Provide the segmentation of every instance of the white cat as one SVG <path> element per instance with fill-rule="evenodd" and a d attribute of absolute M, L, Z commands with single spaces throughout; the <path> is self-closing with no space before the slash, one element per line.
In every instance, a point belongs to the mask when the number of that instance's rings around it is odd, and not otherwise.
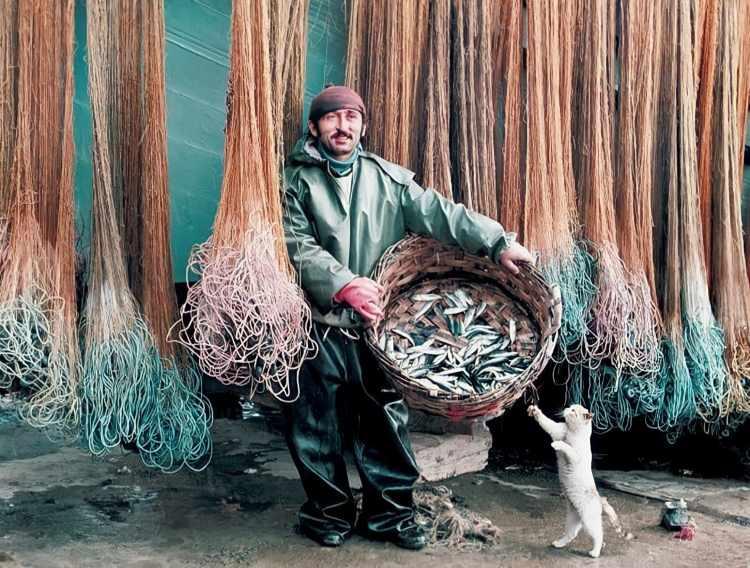
<path fill-rule="evenodd" d="M 621 536 L 630 539 L 633 535 L 624 535 L 615 512 L 605 499 L 598 494 L 591 468 L 592 458 L 590 443 L 592 428 L 592 415 L 584 406 L 572 405 L 563 411 L 564 423 L 556 422 L 545 416 L 539 408 L 533 405 L 528 407 L 528 414 L 536 420 L 542 428 L 553 440 L 551 445 L 556 452 L 559 478 L 567 503 L 566 529 L 564 535 L 552 543 L 554 547 L 561 548 L 570 543 L 578 534 L 581 528 L 593 539 L 593 546 L 589 553 L 590 557 L 599 558 L 603 545 L 602 510 L 606 513 L 612 525 Z"/>

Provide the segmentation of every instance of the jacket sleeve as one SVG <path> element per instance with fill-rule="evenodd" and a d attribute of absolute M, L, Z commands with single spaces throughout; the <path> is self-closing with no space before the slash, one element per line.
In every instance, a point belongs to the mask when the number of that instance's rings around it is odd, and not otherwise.
<path fill-rule="evenodd" d="M 500 254 L 515 240 L 514 233 L 507 233 L 499 223 L 486 216 L 469 210 L 463 205 L 455 203 L 445 198 L 432 189 L 423 189 L 413 181 L 402 191 L 401 202 L 406 228 L 416 233 L 434 238 L 446 244 L 459 246 L 468 253 L 488 256 L 496 262 Z"/>
<path fill-rule="evenodd" d="M 342 288 L 357 276 L 343 265 L 319 244 L 312 226 L 296 193 L 288 189 L 285 192 L 283 220 L 286 246 L 292 263 L 300 277 L 302 287 L 321 312 L 329 312 L 333 306 L 333 296 Z"/>

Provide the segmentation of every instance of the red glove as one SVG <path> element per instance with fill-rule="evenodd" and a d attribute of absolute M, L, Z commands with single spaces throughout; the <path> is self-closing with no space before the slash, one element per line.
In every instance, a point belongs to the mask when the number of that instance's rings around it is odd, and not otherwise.
<path fill-rule="evenodd" d="M 373 322 L 383 316 L 380 297 L 383 291 L 382 287 L 372 280 L 364 277 L 357 277 L 350 282 L 340 290 L 333 297 L 334 301 L 348 304 L 362 316 L 366 322 Z"/>

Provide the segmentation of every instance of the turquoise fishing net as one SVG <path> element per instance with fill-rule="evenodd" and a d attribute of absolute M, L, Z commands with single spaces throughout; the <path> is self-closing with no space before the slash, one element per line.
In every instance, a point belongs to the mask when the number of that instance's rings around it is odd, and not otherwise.
<path fill-rule="evenodd" d="M 174 472 L 185 466 L 195 469 L 205 468 L 210 458 L 211 448 L 210 429 L 212 418 L 210 407 L 200 393 L 195 371 L 178 367 L 173 361 L 166 361 L 160 356 L 144 323 L 138 320 L 131 328 L 113 336 L 108 341 L 91 346 L 84 354 L 83 375 L 81 386 L 82 439 L 94 455 L 102 455 L 122 444 L 135 444 L 145 465 L 167 472 Z"/>

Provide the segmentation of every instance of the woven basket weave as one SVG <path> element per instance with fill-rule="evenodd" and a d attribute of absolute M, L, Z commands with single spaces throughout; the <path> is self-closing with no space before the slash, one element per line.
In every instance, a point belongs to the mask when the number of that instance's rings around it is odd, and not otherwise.
<path fill-rule="evenodd" d="M 488 259 L 465 253 L 459 249 L 422 236 L 410 236 L 386 250 L 372 276 L 384 289 L 385 317 L 366 331 L 366 342 L 386 375 L 402 394 L 410 407 L 455 420 L 475 419 L 498 416 L 530 387 L 548 362 L 555 345 L 560 324 L 562 308 L 559 289 L 547 282 L 536 268 L 530 265 L 523 265 L 519 274 L 514 275 Z M 395 327 L 409 331 L 414 328 L 413 317 L 421 306 L 411 298 L 416 294 L 434 293 L 443 294 L 461 287 L 474 301 L 487 303 L 484 317 L 489 325 L 507 334 L 509 320 L 515 320 L 516 338 L 511 347 L 520 354 L 531 358 L 531 363 L 511 381 L 483 394 L 453 394 L 438 390 L 429 390 L 409 379 L 378 345 L 379 335 Z M 451 336 L 443 326 L 441 333 Z M 439 328 L 442 323 L 433 321 Z"/>

